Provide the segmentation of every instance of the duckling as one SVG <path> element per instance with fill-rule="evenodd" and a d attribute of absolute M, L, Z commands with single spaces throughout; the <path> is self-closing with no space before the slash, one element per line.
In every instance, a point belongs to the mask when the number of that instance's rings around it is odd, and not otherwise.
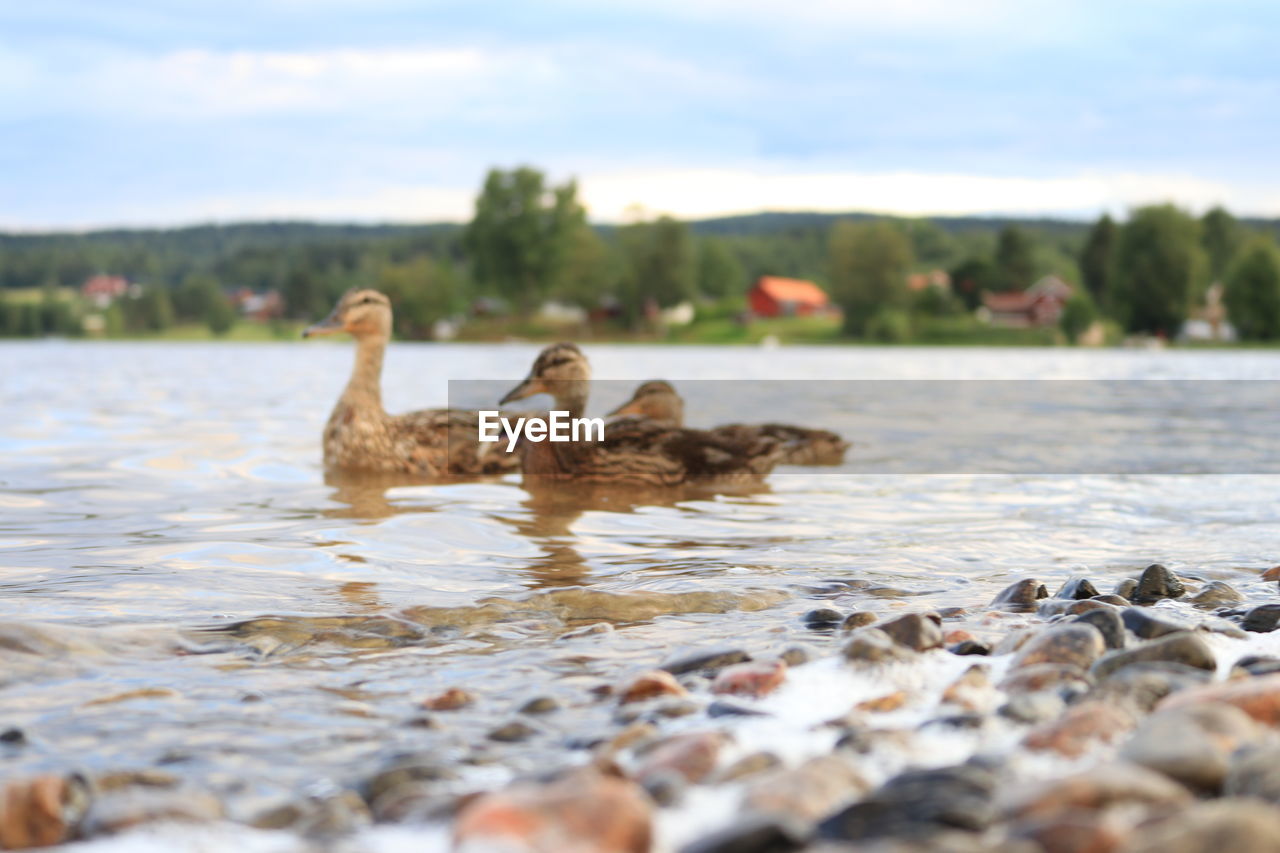
<path fill-rule="evenodd" d="M 720 437 L 737 441 L 747 440 L 754 435 L 771 437 L 781 443 L 783 452 L 780 464 L 807 465 L 839 465 L 850 444 L 831 431 L 774 423 L 760 425 L 733 424 L 711 428 L 710 432 Z M 610 418 L 626 417 L 646 419 L 671 426 L 684 426 L 684 401 L 669 383 L 659 380 L 644 382 L 636 390 L 631 399 L 609 414 Z"/>
<path fill-rule="evenodd" d="M 758 435 L 736 438 L 638 419 L 609 424 L 601 441 L 521 442 L 521 465 L 526 483 L 546 479 L 572 479 L 577 482 L 665 487 L 692 484 L 702 486 L 748 485 L 762 481 L 781 457 L 781 446 L 775 439 Z M 590 365 L 578 347 L 568 342 L 551 345 L 539 354 L 527 378 L 500 400 L 500 406 L 544 392 L 555 398 L 557 409 L 569 412 L 570 417 L 579 418 L 585 412 L 590 380 Z"/>
<path fill-rule="evenodd" d="M 384 353 L 392 330 L 392 310 L 388 297 L 373 289 L 353 289 L 344 294 L 328 317 L 304 330 L 303 338 L 347 332 L 357 343 L 354 370 L 326 425 L 323 436 L 325 468 L 401 474 L 430 478 L 507 472 L 518 468 L 518 454 L 504 452 L 499 445 L 479 443 L 476 412 L 435 409 L 390 416 L 382 407 L 380 382 Z"/>

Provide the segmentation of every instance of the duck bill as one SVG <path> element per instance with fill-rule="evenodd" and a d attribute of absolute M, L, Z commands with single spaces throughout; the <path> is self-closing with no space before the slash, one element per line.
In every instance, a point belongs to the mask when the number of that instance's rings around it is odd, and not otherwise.
<path fill-rule="evenodd" d="M 527 398 L 536 394 L 543 392 L 545 388 L 541 380 L 533 377 L 528 377 L 522 382 L 510 391 L 499 401 L 499 405 L 505 405 L 511 402 Z"/>
<path fill-rule="evenodd" d="M 319 336 L 334 334 L 344 331 L 344 326 L 335 312 L 331 314 L 323 320 L 309 326 L 302 331 L 302 335 L 303 339 Z"/>

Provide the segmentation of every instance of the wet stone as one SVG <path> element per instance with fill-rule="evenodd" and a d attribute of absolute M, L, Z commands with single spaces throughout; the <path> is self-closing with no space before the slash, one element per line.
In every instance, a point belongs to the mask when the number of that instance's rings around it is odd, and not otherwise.
<path fill-rule="evenodd" d="M 926 836 L 944 829 L 957 829 L 977 832 L 986 828 L 993 818 L 992 798 L 997 778 L 991 771 L 971 765 L 959 765 L 945 768 L 907 771 L 892 778 L 875 792 L 829 817 L 818 826 L 818 836 L 823 839 L 856 840 L 891 837 L 904 838 Z"/>
<path fill-rule="evenodd" d="M 454 711 L 472 705 L 476 700 L 475 695 L 461 688 L 454 687 L 434 696 L 426 698 L 421 704 L 424 709 L 434 711 Z"/>
<path fill-rule="evenodd" d="M 501 742 L 518 742 L 526 740 L 538 733 L 538 730 L 520 721 L 513 721 L 488 732 L 487 736 L 490 740 Z"/>
<path fill-rule="evenodd" d="M 1026 643 L 1019 652 L 1012 665 L 1015 670 L 1039 664 L 1056 664 L 1073 666 L 1084 672 L 1103 654 L 1106 648 L 1102 634 L 1090 624 L 1072 623 L 1045 630 Z"/>
<path fill-rule="evenodd" d="M 741 663 L 750 660 L 750 656 L 744 649 L 727 647 L 685 650 L 677 651 L 658 667 L 674 676 L 701 671 L 715 671 L 730 665 Z"/>
<path fill-rule="evenodd" d="M 1047 588 L 1037 580 L 1028 578 L 1015 582 L 996 595 L 991 604 L 991 608 L 1028 612 L 1033 611 L 1039 599 L 1048 597 Z"/>
<path fill-rule="evenodd" d="M 1171 811 L 1184 807 L 1192 798 L 1188 790 L 1162 774 L 1128 762 L 1114 762 L 1043 782 L 1027 788 L 1008 809 L 1011 818 L 1026 820 L 1041 820 L 1084 811 L 1100 811 L 1109 807 L 1131 805 Z"/>
<path fill-rule="evenodd" d="M 1205 853 L 1211 851 L 1238 853 L 1272 853 L 1280 848 L 1280 813 L 1271 805 L 1243 799 L 1226 799 L 1196 805 L 1158 824 L 1145 827 L 1125 853 Z"/>
<path fill-rule="evenodd" d="M 29 779 L 12 779 L 6 782 L 0 794 L 0 847 L 7 849 L 24 849 L 59 844 L 75 835 L 91 799 L 87 784 L 78 776 L 68 777 L 45 775 Z"/>
<path fill-rule="evenodd" d="M 755 709 L 733 702 L 722 700 L 716 700 L 708 705 L 706 711 L 707 715 L 713 718 L 737 716 L 769 716 L 766 712 Z"/>
<path fill-rule="evenodd" d="M 986 656 L 991 654 L 991 648 L 986 644 L 979 641 L 971 640 L 965 640 L 947 648 L 953 654 L 962 656 L 971 655 Z"/>
<path fill-rule="evenodd" d="M 776 659 L 772 661 L 756 661 L 734 665 L 719 672 L 712 684 L 711 691 L 716 694 L 727 694 L 759 698 L 771 693 L 784 683 L 788 667 L 786 663 Z"/>
<path fill-rule="evenodd" d="M 728 827 L 697 840 L 680 849 L 680 853 L 786 853 L 803 848 L 808 835 L 793 825 L 791 821 L 774 817 L 750 816 Z"/>
<path fill-rule="evenodd" d="M 1254 797 L 1275 804 L 1280 804 L 1280 745 L 1272 743 L 1255 745 L 1239 750 L 1231 757 L 1222 792 L 1227 796 Z"/>
<path fill-rule="evenodd" d="M 1235 604 L 1244 600 L 1243 595 L 1230 585 L 1221 581 L 1213 581 L 1203 587 L 1190 601 L 1194 606 L 1205 609 Z"/>
<path fill-rule="evenodd" d="M 1132 663 L 1160 661 L 1179 663 L 1201 669 L 1216 670 L 1216 658 L 1204 640 L 1191 632 L 1177 632 L 1148 642 L 1134 648 L 1110 652 L 1098 660 L 1091 669 L 1095 678 L 1104 679 L 1112 673 Z"/>
<path fill-rule="evenodd" d="M 560 709 L 561 705 L 555 698 L 547 696 L 539 696 L 531 699 L 526 702 L 519 708 L 519 712 L 524 714 L 537 715 L 549 713 Z"/>
<path fill-rule="evenodd" d="M 1179 691 L 1207 684 L 1212 677 L 1212 672 L 1178 663 L 1154 661 L 1132 663 L 1110 673 L 1096 691 L 1097 698 L 1121 701 L 1142 712 L 1149 712 L 1165 697 Z"/>
<path fill-rule="evenodd" d="M 804 625 L 813 630 L 833 630 L 844 621 L 845 617 L 841 612 L 831 608 L 818 608 L 806 612 L 802 618 Z"/>
<path fill-rule="evenodd" d="M 125 790 L 94 798 L 84 819 L 82 831 L 86 835 L 113 834 L 151 823 L 205 823 L 223 819 L 223 806 L 218 799 L 207 793 L 187 790 L 134 789 Z"/>
<path fill-rule="evenodd" d="M 1266 604 L 1251 609 L 1244 616 L 1241 622 L 1241 627 L 1247 631 L 1257 633 L 1268 633 L 1274 631 L 1280 621 L 1280 604 Z"/>
<path fill-rule="evenodd" d="M 843 650 L 843 654 L 846 659 L 856 663 L 879 664 L 908 661 L 913 659 L 915 655 L 911 650 L 894 642 L 890 636 L 878 628 L 863 628 L 853 632 Z"/>
<path fill-rule="evenodd" d="M 1275 581 L 1280 580 L 1280 566 L 1275 566 L 1263 571 L 1260 576 L 1260 580 L 1273 582 Z"/>
<path fill-rule="evenodd" d="M 751 753 L 737 760 L 713 776 L 716 783 L 732 782 L 782 767 L 782 760 L 774 753 L 764 751 Z"/>
<path fill-rule="evenodd" d="M 1146 608 L 1134 607 L 1128 607 L 1121 614 L 1121 619 L 1125 627 L 1140 639 L 1153 639 L 1180 631 L 1190 630 L 1192 626 L 1185 624 L 1173 617 L 1157 615 Z"/>
<path fill-rule="evenodd" d="M 22 729 L 14 727 L 9 727 L 0 732 L 0 743 L 15 746 L 24 745 L 27 741 L 26 736 Z"/>
<path fill-rule="evenodd" d="M 258 815 L 250 822 L 252 826 L 262 829 L 289 829 L 296 833 L 310 837 L 329 837 L 350 832 L 368 825 L 372 822 L 372 814 L 362 798 L 350 791 L 344 791 L 332 796 L 308 798 L 302 801 L 284 804 Z"/>
<path fill-rule="evenodd" d="M 1171 570 L 1160 564 L 1152 564 L 1143 571 L 1130 598 L 1137 604 L 1151 604 L 1162 599 L 1177 598 L 1185 594 L 1185 585 Z"/>
<path fill-rule="evenodd" d="M 429 782 L 452 781 L 458 778 L 457 772 L 431 756 L 403 756 L 393 761 L 389 766 L 372 776 L 364 786 L 364 792 L 367 802 L 374 803 L 389 790 L 414 783 Z"/>
<path fill-rule="evenodd" d="M 1065 707 L 1065 701 L 1055 693 L 1047 691 L 1038 691 L 1027 693 L 1016 693 L 1010 696 L 1007 702 L 998 709 L 997 714 L 1014 722 L 1024 724 L 1039 724 L 1058 718 Z"/>
<path fill-rule="evenodd" d="M 674 805 L 679 801 L 687 787 L 687 782 L 681 774 L 672 770 L 651 773 L 645 776 L 641 783 L 643 789 L 658 806 L 669 807 Z"/>
<path fill-rule="evenodd" d="M 1092 600 L 1102 603 L 1114 605 L 1118 607 L 1128 606 L 1130 601 L 1126 598 L 1114 593 L 1096 595 Z"/>
<path fill-rule="evenodd" d="M 1242 711 L 1228 705 L 1204 705 L 1158 712 L 1144 720 L 1123 748 L 1120 754 L 1127 760 L 1160 772 L 1200 793 L 1215 794 L 1221 789 L 1232 753 L 1240 746 L 1259 736 L 1258 727 L 1251 718 Z"/>
<path fill-rule="evenodd" d="M 1030 750 L 1050 750 L 1066 757 L 1073 758 L 1082 755 L 1097 743 L 1113 743 L 1125 736 L 1135 723 L 1133 717 L 1126 711 L 1112 704 L 1099 701 L 1083 701 L 1070 707 L 1059 719 L 1042 724 L 1027 734 L 1022 743 Z"/>
<path fill-rule="evenodd" d="M 893 619 L 877 623 L 876 628 L 889 636 L 894 642 L 918 652 L 940 647 L 942 643 L 942 632 L 939 618 L 934 614 L 909 613 Z"/>
<path fill-rule="evenodd" d="M 1131 833 L 1131 828 L 1126 821 L 1107 812 L 1093 813 L 1073 812 L 1041 820 L 1034 820 L 1015 823 L 1008 832 L 1012 838 L 1034 842 L 1036 853 L 1107 853 L 1121 849 Z"/>
<path fill-rule="evenodd" d="M 679 684 L 670 672 L 661 669 L 643 672 L 629 680 L 617 691 L 619 704 L 626 704 L 643 701 L 662 696 L 673 696 L 682 697 L 688 694 L 685 688 Z"/>
<path fill-rule="evenodd" d="M 1100 633 L 1107 650 L 1121 649 L 1125 647 L 1125 639 L 1124 626 L 1120 616 L 1114 609 L 1104 609 L 1087 612 L 1076 617 L 1073 622 L 1092 626 Z"/>
<path fill-rule="evenodd" d="M 1234 665 L 1235 668 L 1241 669 L 1251 675 L 1256 676 L 1280 673 L 1280 658 L 1252 655 L 1240 658 Z"/>
<path fill-rule="evenodd" d="M 866 611 L 856 611 L 851 613 L 847 616 L 842 624 L 842 628 L 847 631 L 855 630 L 859 628 L 868 626 L 876 622 L 878 618 L 876 614 Z"/>
<path fill-rule="evenodd" d="M 700 732 L 676 735 L 658 743 L 645 754 L 644 761 L 636 775 L 642 781 L 654 773 L 676 772 L 689 782 L 698 783 L 708 777 L 714 769 L 725 741 L 725 736 L 718 732 Z"/>
<path fill-rule="evenodd" d="M 778 658 L 791 667 L 795 667 L 808 662 L 813 659 L 813 654 L 811 650 L 804 646 L 792 646 L 783 651 Z"/>
<path fill-rule="evenodd" d="M 1047 690 L 1051 690 L 1064 698 L 1073 698 L 1088 692 L 1093 684 L 1085 672 L 1072 665 L 1047 663 L 1027 666 L 1013 671 L 1000 682 L 999 688 L 1009 693 L 1027 693 Z"/>
<path fill-rule="evenodd" d="M 811 758 L 794 768 L 773 772 L 752 782 L 747 791 L 743 803 L 743 808 L 746 812 L 796 820 L 808 825 L 866 793 L 870 786 L 864 778 L 845 757 L 833 754 Z"/>
<path fill-rule="evenodd" d="M 1162 709 L 1187 706 L 1199 703 L 1224 703 L 1237 707 L 1259 722 L 1272 727 L 1280 723 L 1280 675 L 1268 675 L 1252 678 L 1211 684 L 1182 691 L 1164 699 L 1158 707 Z"/>
<path fill-rule="evenodd" d="M 1066 581 L 1060 589 L 1054 594 L 1053 598 L 1078 600 L 1091 598 L 1098 595 L 1098 591 L 1089 579 L 1085 577 L 1073 577 Z"/>

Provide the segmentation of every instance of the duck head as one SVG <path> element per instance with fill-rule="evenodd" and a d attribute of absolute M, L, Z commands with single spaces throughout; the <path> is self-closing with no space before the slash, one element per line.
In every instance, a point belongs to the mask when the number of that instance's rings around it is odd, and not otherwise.
<path fill-rule="evenodd" d="M 637 416 L 657 422 L 678 426 L 683 426 L 683 400 L 669 383 L 659 380 L 645 382 L 640 385 L 629 400 L 608 414 L 608 417 Z"/>
<path fill-rule="evenodd" d="M 590 377 L 590 367 L 586 358 L 576 345 L 569 343 L 558 343 L 547 347 L 538 355 L 527 377 L 500 400 L 500 405 L 527 398 L 539 393 L 546 393 L 552 396 L 559 405 L 572 410 L 584 408 Z"/>
<path fill-rule="evenodd" d="M 345 332 L 356 337 L 390 337 L 392 322 L 392 313 L 389 299 L 383 293 L 370 289 L 351 289 L 342 296 L 328 317 L 306 328 L 302 333 L 304 338 Z"/>

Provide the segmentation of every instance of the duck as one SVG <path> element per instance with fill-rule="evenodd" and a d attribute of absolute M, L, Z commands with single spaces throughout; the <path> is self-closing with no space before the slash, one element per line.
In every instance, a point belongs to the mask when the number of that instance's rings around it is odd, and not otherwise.
<path fill-rule="evenodd" d="M 733 441 L 746 441 L 756 436 L 773 438 L 781 444 L 783 450 L 780 464 L 803 465 L 840 465 L 850 444 L 832 431 L 775 423 L 768 423 L 760 425 L 732 424 L 715 427 L 709 430 L 714 435 Z M 641 383 L 628 401 L 609 413 L 608 418 L 642 419 L 678 427 L 684 426 L 684 401 L 671 384 L 661 380 L 653 380 Z"/>
<path fill-rule="evenodd" d="M 579 483 L 666 488 L 687 485 L 704 487 L 747 486 L 761 483 L 781 458 L 781 443 L 761 434 L 737 438 L 638 418 L 621 420 L 605 427 L 603 439 L 553 442 L 523 440 L 518 447 L 524 481 L 572 480 Z M 589 362 L 580 349 L 572 343 L 556 343 L 539 352 L 527 377 L 500 400 L 500 406 L 545 392 L 555 400 L 557 410 L 566 411 L 571 418 L 583 418 L 588 398 L 591 373 Z"/>
<path fill-rule="evenodd" d="M 386 346 L 391 336 L 393 316 L 391 302 L 385 294 L 373 289 L 351 289 L 343 295 L 327 318 L 304 329 L 303 338 L 346 333 L 357 342 L 353 371 L 322 432 L 324 462 L 326 469 L 407 475 L 432 479 L 471 475 L 503 474 L 518 469 L 518 454 L 504 452 L 499 445 L 479 442 L 476 412 L 445 409 L 429 409 L 391 416 L 382 406 L 381 375 Z"/>

